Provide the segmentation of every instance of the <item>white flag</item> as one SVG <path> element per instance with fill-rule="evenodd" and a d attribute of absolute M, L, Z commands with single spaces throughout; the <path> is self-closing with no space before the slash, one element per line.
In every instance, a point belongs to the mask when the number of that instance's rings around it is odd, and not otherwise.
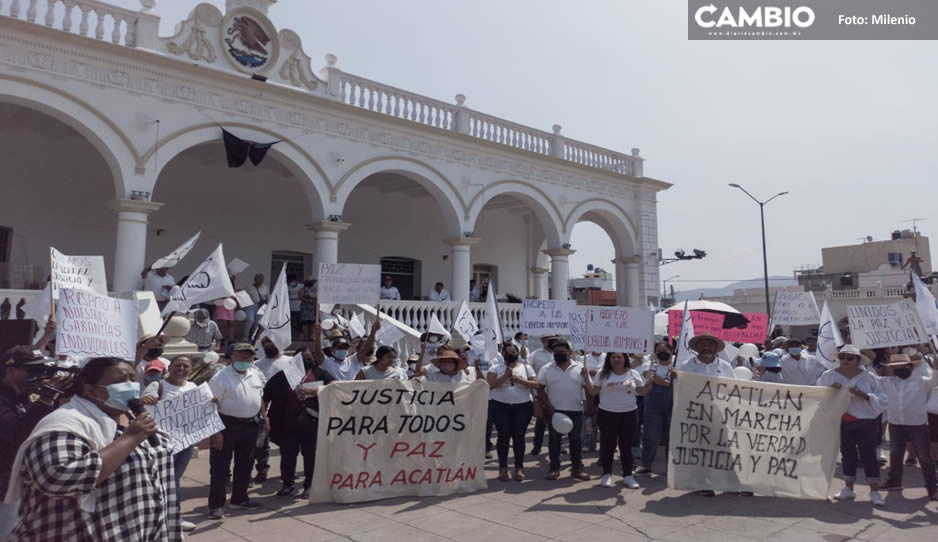
<path fill-rule="evenodd" d="M 687 301 L 685 299 L 685 305 L 682 316 L 682 323 L 675 356 L 675 362 L 680 363 L 689 359 L 694 356 L 689 347 L 689 342 L 695 335 L 690 312 L 689 313 Z"/>
<path fill-rule="evenodd" d="M 185 284 L 180 287 L 173 289 L 170 298 L 162 313 L 164 317 L 173 312 L 187 311 L 195 304 L 233 296 L 234 292 L 226 267 L 221 243 L 215 251 L 190 275 Z"/>
<path fill-rule="evenodd" d="M 192 249 L 200 236 L 200 231 L 191 238 L 175 249 L 168 255 L 159 259 L 151 265 L 151 269 L 170 268 L 178 264 Z"/>
<path fill-rule="evenodd" d="M 499 319 L 495 295 L 495 286 L 494 282 L 490 282 L 488 288 L 488 293 L 486 302 L 485 315 L 482 322 L 482 328 L 485 340 L 485 354 L 487 360 L 494 360 L 498 353 L 497 347 L 503 340 Z"/>
<path fill-rule="evenodd" d="M 838 348 L 844 344 L 839 328 L 833 318 L 827 302 L 825 300 L 821 313 L 821 322 L 818 330 L 817 361 L 828 369 L 832 369 L 838 366 Z"/>
<path fill-rule="evenodd" d="M 264 330 L 259 338 L 269 337 L 274 344 L 282 351 L 289 347 L 292 341 L 291 317 L 286 276 L 286 265 L 284 264 L 270 296 L 267 308 L 258 323 Z"/>
<path fill-rule="evenodd" d="M 454 324 L 454 330 L 458 333 L 468 342 L 478 331 L 479 327 L 477 322 L 473 316 L 466 301 L 462 301 Z"/>
<path fill-rule="evenodd" d="M 349 321 L 349 328 L 350 334 L 353 339 L 366 336 L 364 321 L 363 317 L 357 313 L 353 313 L 352 317 Z"/>
<path fill-rule="evenodd" d="M 442 324 L 435 313 L 432 313 L 429 328 L 428 333 L 443 335 L 445 337 L 444 342 L 449 340 L 451 338 L 451 334 Z"/>
<path fill-rule="evenodd" d="M 938 334 L 938 303 L 935 298 L 918 276 L 912 273 L 912 281 L 914 286 L 915 300 L 915 306 L 918 313 L 929 334 L 933 335 Z"/>

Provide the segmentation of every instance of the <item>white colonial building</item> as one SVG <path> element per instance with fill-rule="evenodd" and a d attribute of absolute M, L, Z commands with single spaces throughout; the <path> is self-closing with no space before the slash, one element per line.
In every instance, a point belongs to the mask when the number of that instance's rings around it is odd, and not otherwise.
<path fill-rule="evenodd" d="M 496 282 L 499 295 L 567 299 L 571 229 L 582 220 L 601 225 L 614 245 L 618 305 L 645 307 L 659 298 L 656 194 L 671 185 L 645 176 L 638 148 L 624 154 L 566 138 L 557 124 L 548 132 L 473 111 L 470 99 L 458 94 L 454 103 L 429 98 L 343 71 L 335 55 L 328 55 L 322 68 L 304 52 L 303 38 L 290 29 L 276 29 L 267 16 L 277 0 L 227 0 L 226 6 L 198 3 L 172 36 L 160 36 L 157 0 L 141 0 L 141 11 L 126 10 L 99 0 L 0 0 L 0 141 L 5 152 L 0 218 L 0 289 L 39 288 L 48 273 L 48 249 L 51 244 L 66 254 L 104 254 L 112 292 L 140 289 L 140 270 L 200 230 L 202 239 L 190 256 L 171 272 L 178 278 L 190 271 L 221 241 L 227 257 L 248 261 L 252 273 L 274 274 L 284 262 L 299 276 L 314 275 L 318 262 L 381 263 L 408 300 L 423 299 L 436 281 L 443 281 L 455 300 L 468 299 L 470 278 Z M 243 140 L 274 144 L 261 164 L 228 168 L 222 128 Z M 241 276 L 236 286 L 243 288 L 251 279 Z"/>

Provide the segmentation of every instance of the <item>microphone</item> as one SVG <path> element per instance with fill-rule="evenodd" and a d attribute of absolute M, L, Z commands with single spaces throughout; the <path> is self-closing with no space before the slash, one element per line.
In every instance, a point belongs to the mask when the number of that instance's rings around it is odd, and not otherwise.
<path fill-rule="evenodd" d="M 145 407 L 140 399 L 132 399 L 128 401 L 128 407 L 135 417 L 140 415 L 145 412 Z M 161 442 L 155 433 L 148 436 L 147 440 L 150 445 L 154 447 L 160 446 Z"/>

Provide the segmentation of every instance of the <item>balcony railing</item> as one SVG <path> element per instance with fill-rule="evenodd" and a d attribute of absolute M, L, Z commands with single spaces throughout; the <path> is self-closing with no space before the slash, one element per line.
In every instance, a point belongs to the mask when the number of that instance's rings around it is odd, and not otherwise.
<path fill-rule="evenodd" d="M 40 24 L 63 31 L 131 47 L 137 47 L 137 27 L 140 13 L 109 4 L 98 0 L 0 0 L 0 14 L 28 22 Z"/>

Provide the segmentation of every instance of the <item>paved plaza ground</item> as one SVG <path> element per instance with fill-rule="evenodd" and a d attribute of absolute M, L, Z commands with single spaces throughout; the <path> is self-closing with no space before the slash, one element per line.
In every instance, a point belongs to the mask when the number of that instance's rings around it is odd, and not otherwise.
<path fill-rule="evenodd" d="M 209 472 L 207 449 L 190 463 L 183 485 L 183 517 L 199 525 L 186 539 L 193 542 L 250 541 L 265 542 L 353 540 L 361 542 L 403 540 L 414 542 L 451 540 L 463 542 L 531 542 L 550 539 L 569 542 L 648 541 L 738 542 L 765 539 L 773 542 L 914 541 L 934 540 L 938 535 L 938 502 L 929 502 L 920 484 L 921 473 L 917 467 L 906 467 L 904 492 L 889 493 L 886 508 L 873 509 L 866 486 L 858 485 L 858 502 L 847 503 L 726 495 L 710 498 L 683 491 L 668 490 L 664 476 L 638 476 L 642 489 L 630 491 L 620 484 L 610 489 L 599 488 L 597 453 L 585 454 L 585 462 L 594 479 L 587 482 L 573 481 L 565 470 L 560 481 L 545 482 L 546 454 L 525 461 L 526 481 L 504 483 L 497 480 L 497 460 L 487 460 L 488 489 L 474 494 L 435 498 L 401 498 L 350 505 L 318 504 L 275 496 L 280 487 L 278 450 L 272 448 L 270 480 L 251 488 L 250 496 L 265 507 L 257 512 L 228 511 L 224 521 L 206 519 Z M 655 470 L 663 472 L 664 464 L 660 457 Z M 833 491 L 838 491 L 843 484 L 837 479 Z"/>

